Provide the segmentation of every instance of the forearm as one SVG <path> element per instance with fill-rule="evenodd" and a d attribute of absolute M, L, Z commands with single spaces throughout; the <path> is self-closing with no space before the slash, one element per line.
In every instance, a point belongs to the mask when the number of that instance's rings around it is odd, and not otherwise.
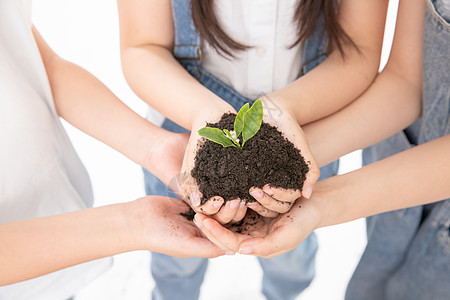
<path fill-rule="evenodd" d="M 351 53 L 345 61 L 336 50 L 335 52 L 317 67 L 287 86 L 268 95 L 274 101 L 290 110 L 300 125 L 307 124 L 327 116 L 337 111 L 351 102 L 359 96 L 368 87 L 375 77 L 377 73 L 378 63 L 378 55 L 374 53 L 359 54 L 355 49 L 348 49 L 346 53 Z"/>
<path fill-rule="evenodd" d="M 60 116 L 79 129 L 110 146 L 140 165 L 145 166 L 146 160 L 154 145 L 159 141 L 163 141 L 165 135 L 169 133 L 152 124 L 138 115 L 112 94 L 99 80 L 83 69 L 67 61 L 60 61 L 54 66 L 47 68 L 49 78 L 57 111 Z"/>
<path fill-rule="evenodd" d="M 103 207 L 89 209 L 58 215 L 8 223 L 0 225 L 0 279 L 0 285 L 9 284 L 43 275 L 66 267 L 115 254 L 140 248 L 136 241 L 132 227 L 133 218 L 128 217 L 128 204 L 117 204 Z"/>
<path fill-rule="evenodd" d="M 445 199 L 450 198 L 450 188 L 448 184 L 448 178 L 450 178 L 450 161 L 447 156 L 450 151 L 450 134 L 440 138 L 395 155 L 347 174 L 330 178 L 317 183 L 315 190 L 317 197 L 313 204 L 318 208 L 322 216 L 320 227 L 337 224 L 368 216 L 393 210 L 421 205 Z"/>
<path fill-rule="evenodd" d="M 320 166 L 324 166 L 343 155 L 358 149 L 364 148 L 383 140 L 408 126 L 421 115 L 421 85 L 410 81 L 386 69 L 375 81 L 368 91 L 357 100 L 338 112 L 322 120 L 307 125 L 302 128 L 307 135 L 311 150 Z"/>
<path fill-rule="evenodd" d="M 354 102 L 333 115 L 304 127 L 305 132 L 308 136 L 312 152 L 315 156 L 320 167 L 351 151 L 369 146 L 384 139 L 405 128 L 418 118 L 421 113 L 422 91 L 422 38 L 425 3 L 419 0 L 415 0 L 414 5 L 401 1 L 399 6 L 396 30 L 390 57 L 386 67 L 376 80 L 364 94 Z"/>
<path fill-rule="evenodd" d="M 173 121 L 190 130 L 192 127 L 194 119 L 198 112 L 212 110 L 212 107 L 217 107 L 225 111 L 232 109 L 226 102 L 203 86 L 180 65 L 169 50 L 163 47 L 155 45 L 149 45 L 145 46 L 132 47 L 122 50 L 122 63 L 125 76 L 130 86 L 137 95 L 151 106 Z"/>
<path fill-rule="evenodd" d="M 59 115 L 74 126 L 115 149 L 137 163 L 152 171 L 150 158 L 155 146 L 161 143 L 173 134 L 154 125 L 138 115 L 117 98 L 110 90 L 91 74 L 82 68 L 58 57 L 45 42 L 38 32 L 34 29 L 34 33 L 47 73 L 57 111 Z"/>
<path fill-rule="evenodd" d="M 299 124 L 303 125 L 322 118 L 335 112 L 350 103 L 363 93 L 372 82 L 378 71 L 380 59 L 383 34 L 388 1 L 363 1 L 346 0 L 340 1 L 339 16 L 339 23 L 358 48 L 348 43 L 343 43 L 344 57 L 336 47 L 322 63 L 284 88 L 280 89 L 269 96 L 293 112 Z"/>

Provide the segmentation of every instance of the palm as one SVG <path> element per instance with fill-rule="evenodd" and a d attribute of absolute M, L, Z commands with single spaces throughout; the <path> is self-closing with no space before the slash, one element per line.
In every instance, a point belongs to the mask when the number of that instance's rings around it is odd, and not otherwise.
<path fill-rule="evenodd" d="M 155 196 L 151 196 L 140 199 L 147 202 L 147 211 L 145 215 L 143 228 L 146 228 L 144 235 L 151 250 L 173 256 L 182 257 L 194 256 L 205 257 L 215 257 L 224 253 L 207 239 L 203 237 L 198 228 L 189 220 L 183 214 L 189 211 L 189 206 L 181 200 L 173 198 Z"/>

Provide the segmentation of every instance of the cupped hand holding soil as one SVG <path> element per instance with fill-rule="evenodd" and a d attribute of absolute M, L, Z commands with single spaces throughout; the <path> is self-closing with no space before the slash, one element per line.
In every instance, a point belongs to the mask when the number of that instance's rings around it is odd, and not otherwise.
<path fill-rule="evenodd" d="M 276 127 L 263 122 L 259 131 L 245 143 L 245 147 L 223 147 L 228 143 L 216 142 L 214 138 L 200 141 L 198 150 L 195 157 L 195 165 L 191 172 L 192 178 L 199 187 L 199 191 L 203 197 L 201 201 L 205 201 L 214 195 L 218 194 L 227 202 L 237 198 L 249 202 L 248 206 L 262 215 L 268 217 L 274 217 L 289 210 L 295 200 L 301 196 L 300 192 L 306 179 L 306 175 L 310 169 L 298 149 L 286 136 L 308 150 L 306 153 L 310 155 L 306 140 L 300 127 L 288 113 L 278 110 L 278 119 L 268 114 L 264 117 L 285 130 L 282 134 Z M 217 130 L 220 136 L 221 129 L 227 133 L 236 128 L 236 123 L 239 118 L 235 114 L 229 113 L 223 115 L 219 122 L 207 124 L 208 127 Z M 261 119 L 263 115 L 261 103 L 259 103 L 261 110 Z M 237 139 L 237 146 L 241 143 Z M 316 166 L 309 161 L 309 165 Z"/>
<path fill-rule="evenodd" d="M 276 217 L 279 213 L 283 213 L 287 212 L 296 200 L 301 196 L 306 198 L 310 198 L 314 185 L 317 181 L 320 175 L 320 171 L 316 162 L 310 150 L 306 136 L 288 108 L 281 105 L 266 95 L 262 100 L 264 111 L 264 121 L 278 129 L 286 140 L 291 141 L 295 148 L 300 150 L 301 154 L 309 168 L 304 179 L 303 184 L 293 188 L 286 188 L 277 185 L 270 182 L 261 188 L 255 186 L 251 188 L 250 193 L 257 202 L 250 203 L 248 206 L 262 215 L 268 217 Z"/>
<path fill-rule="evenodd" d="M 209 122 L 219 120 L 224 113 L 237 113 L 229 104 L 214 105 L 207 107 L 197 115 L 193 124 L 191 134 L 186 149 L 184 157 L 181 175 L 179 179 L 179 185 L 186 201 L 195 212 L 201 212 L 207 215 L 211 216 L 222 224 L 238 222 L 245 216 L 247 209 L 245 202 L 240 199 L 227 199 L 230 201 L 226 201 L 218 194 L 212 194 L 209 197 L 205 198 L 199 190 L 198 185 L 191 175 L 191 171 L 194 167 L 194 161 L 198 148 L 198 143 L 202 138 L 198 135 L 198 130 L 203 127 Z"/>

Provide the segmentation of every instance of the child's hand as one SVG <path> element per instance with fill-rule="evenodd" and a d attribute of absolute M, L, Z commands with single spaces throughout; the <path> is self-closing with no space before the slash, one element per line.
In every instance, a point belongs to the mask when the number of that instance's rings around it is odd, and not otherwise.
<path fill-rule="evenodd" d="M 133 230 L 133 238 L 136 245 L 136 249 L 146 249 L 178 257 L 205 257 L 210 258 L 232 253 L 221 250 L 201 234 L 200 230 L 181 213 L 188 213 L 189 206 L 180 199 L 171 198 L 159 196 L 147 196 L 127 204 L 129 208 L 127 211 L 129 214 L 130 226 Z"/>
<path fill-rule="evenodd" d="M 181 182 L 181 189 L 186 201 L 196 213 L 202 213 L 211 217 L 216 220 L 221 224 L 236 223 L 243 219 L 247 211 L 247 206 L 245 205 L 245 201 L 241 201 L 240 199 L 230 200 L 225 203 L 224 199 L 219 196 L 212 197 L 202 204 L 201 201 L 202 196 L 198 189 L 198 187 L 193 178 L 189 175 L 185 175 Z"/>
<path fill-rule="evenodd" d="M 225 203 L 224 199 L 218 195 L 210 198 L 206 202 L 201 203 L 202 196 L 195 181 L 191 176 L 190 173 L 194 166 L 194 160 L 198 147 L 198 143 L 201 138 L 198 133 L 198 129 L 205 127 L 207 122 L 218 122 L 224 113 L 232 112 L 237 113 L 229 104 L 212 104 L 211 107 L 205 107 L 203 111 L 198 113 L 195 119 L 187 146 L 183 161 L 181 185 L 181 189 L 185 199 L 195 212 L 200 212 L 210 216 L 222 224 L 235 223 L 241 221 L 246 214 L 247 208 L 244 202 L 239 199 L 230 200 Z"/>
<path fill-rule="evenodd" d="M 231 252 L 238 252 L 240 244 L 246 240 L 254 238 L 258 238 L 266 236 L 271 226 L 275 219 L 267 218 L 263 217 L 255 212 L 249 210 L 245 217 L 239 225 L 235 224 L 231 224 L 223 226 L 212 218 L 200 213 L 196 214 L 194 218 L 194 222 L 204 235 L 218 247 L 224 251 Z"/>
<path fill-rule="evenodd" d="M 176 180 L 181 171 L 184 154 L 188 143 L 189 137 L 189 133 L 181 133 L 183 134 L 168 132 L 170 131 L 161 130 L 155 138 L 154 136 L 153 146 L 148 153 L 143 166 L 153 173 L 156 176 L 166 185 L 170 187 Z M 176 192 L 177 192 L 177 189 L 172 189 Z"/>
<path fill-rule="evenodd" d="M 314 203 L 313 197 L 310 199 L 300 198 L 293 205 L 289 212 L 280 215 L 271 223 L 266 235 L 262 237 L 258 237 L 242 241 L 239 246 L 238 252 L 241 254 L 253 255 L 268 258 L 277 256 L 287 252 L 295 248 L 309 236 L 314 230 L 318 228 L 321 221 L 322 216 L 319 209 Z M 213 240 L 212 240 L 219 248 L 224 249 Z M 223 238 L 222 236 L 218 236 L 217 239 Z M 210 240 L 212 239 L 208 236 Z"/>
<path fill-rule="evenodd" d="M 263 97 L 262 100 L 264 108 L 264 121 L 277 127 L 289 141 L 291 141 L 297 149 L 300 149 L 301 153 L 309 167 L 309 171 L 306 175 L 302 190 L 287 190 L 280 188 L 270 187 L 270 183 L 266 184 L 262 189 L 253 187 L 249 190 L 250 194 L 254 197 L 257 202 L 250 202 L 247 206 L 256 211 L 263 216 L 272 218 L 277 217 L 280 213 L 284 213 L 288 211 L 296 200 L 301 196 L 306 198 L 310 198 L 314 185 L 317 181 L 320 175 L 320 171 L 316 162 L 309 148 L 306 136 L 287 108 L 285 108 L 267 97 Z"/>

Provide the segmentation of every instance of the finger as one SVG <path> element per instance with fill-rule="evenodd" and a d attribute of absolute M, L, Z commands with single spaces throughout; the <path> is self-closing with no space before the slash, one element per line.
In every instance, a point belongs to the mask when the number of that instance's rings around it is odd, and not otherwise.
<path fill-rule="evenodd" d="M 239 207 L 234 217 L 231 222 L 232 223 L 237 223 L 239 222 L 245 217 L 247 210 L 246 202 L 243 200 L 242 200 L 239 205 Z"/>
<path fill-rule="evenodd" d="M 318 180 L 320 176 L 320 171 L 318 166 L 314 158 L 311 154 L 310 151 L 309 154 L 305 154 L 304 156 L 305 160 L 309 166 L 309 170 L 307 174 L 306 173 L 306 178 L 303 184 L 302 193 L 303 197 L 309 199 L 311 196 L 313 191 L 313 187 L 314 185 Z"/>
<path fill-rule="evenodd" d="M 194 218 L 196 224 L 207 238 L 215 244 L 220 248 L 224 250 L 228 251 L 228 255 L 231 252 L 235 253 L 237 251 L 238 245 L 246 238 L 238 234 L 234 233 L 220 225 L 217 221 L 202 214 L 198 213 Z"/>
<path fill-rule="evenodd" d="M 204 236 L 221 249 L 226 252 L 236 252 L 234 251 L 233 251 L 224 244 L 211 233 L 208 228 L 204 226 L 204 222 L 207 218 L 206 216 L 199 213 L 194 216 L 193 223 L 200 229 Z"/>
<path fill-rule="evenodd" d="M 264 207 L 269 210 L 279 213 L 284 213 L 288 211 L 292 207 L 293 203 L 294 202 L 285 202 L 277 200 L 270 196 L 262 190 L 257 188 L 251 188 L 250 190 L 250 194 Z"/>
<path fill-rule="evenodd" d="M 277 188 L 269 186 L 269 184 L 266 184 L 262 189 L 266 194 L 275 199 L 280 201 L 287 202 L 295 202 L 300 196 L 301 198 L 301 191 L 298 189 L 289 189 Z"/>
<path fill-rule="evenodd" d="M 256 202 L 251 202 L 247 203 L 247 207 L 250 208 L 256 212 L 260 215 L 264 217 L 270 218 L 274 218 L 278 216 L 280 214 L 276 212 L 268 209 L 263 206 L 259 203 L 255 201 Z"/>
<path fill-rule="evenodd" d="M 193 207 L 196 212 L 200 212 L 207 215 L 214 215 L 218 213 L 222 206 L 224 202 L 224 201 L 223 197 L 215 196 L 206 201 L 204 204 L 197 207 Z"/>
<path fill-rule="evenodd" d="M 226 224 L 233 220 L 239 208 L 240 204 L 240 199 L 236 199 L 234 200 L 230 200 L 226 202 L 226 204 L 221 207 L 220 211 L 213 216 L 212 217 L 221 224 Z"/>
<path fill-rule="evenodd" d="M 262 238 L 255 238 L 244 241 L 239 245 L 238 249 L 238 253 L 248 255 L 254 255 L 269 258 L 289 251 L 295 248 L 296 244 L 292 238 L 291 231 L 280 229 L 272 232 Z"/>

